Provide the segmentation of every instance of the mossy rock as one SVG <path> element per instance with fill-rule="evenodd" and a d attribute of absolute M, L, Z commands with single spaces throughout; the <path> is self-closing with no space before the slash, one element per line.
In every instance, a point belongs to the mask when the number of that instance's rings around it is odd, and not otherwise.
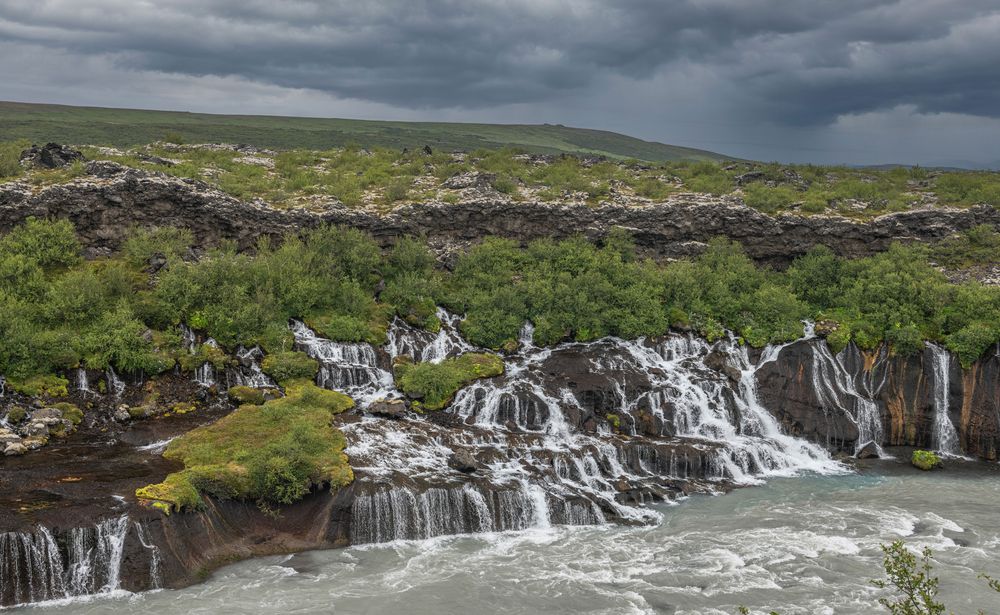
<path fill-rule="evenodd" d="M 606 419 L 613 429 L 616 432 L 620 430 L 620 416 L 612 413 L 606 415 Z"/>
<path fill-rule="evenodd" d="M 139 406 L 130 406 L 127 410 L 130 417 L 134 419 L 144 418 L 156 413 L 156 405 L 144 405 Z"/>
<path fill-rule="evenodd" d="M 184 351 L 177 353 L 177 361 L 183 371 L 190 372 L 199 368 L 207 362 L 217 369 L 222 369 L 232 362 L 229 356 L 219 347 L 211 344 L 200 344 L 193 353 Z"/>
<path fill-rule="evenodd" d="M 353 406 L 353 400 L 344 394 L 319 388 L 308 379 L 288 382 L 285 397 L 257 405 L 246 403 L 217 422 L 193 430 L 172 441 L 164 452 L 164 457 L 184 463 L 184 469 L 169 475 L 163 482 L 138 489 L 135 495 L 148 505 L 166 512 L 197 509 L 204 506 L 203 494 L 218 498 L 256 501 L 265 507 L 292 503 L 316 488 L 327 485 L 335 489 L 353 481 L 353 472 L 343 451 L 346 441 L 342 433 L 331 425 L 333 416 Z"/>
<path fill-rule="evenodd" d="M 194 402 L 179 402 L 172 405 L 170 411 L 171 413 L 183 415 L 195 411 L 197 408 L 197 404 Z"/>
<path fill-rule="evenodd" d="M 14 406 L 8 410 L 7 415 L 7 419 L 10 423 L 14 424 L 19 423 L 24 420 L 27 415 L 26 409 L 20 406 Z"/>
<path fill-rule="evenodd" d="M 936 454 L 930 451 L 920 450 L 915 450 L 911 458 L 911 463 L 913 466 L 925 471 L 929 471 L 933 469 L 943 467 L 941 458 Z"/>
<path fill-rule="evenodd" d="M 23 379 L 9 379 L 7 383 L 13 391 L 29 396 L 34 397 L 44 396 L 49 397 L 64 397 L 68 395 L 68 387 L 69 383 L 67 379 L 57 375 L 48 374 L 44 375 L 38 375 Z"/>
<path fill-rule="evenodd" d="M 79 425 L 82 421 L 84 417 L 83 411 L 75 405 L 67 402 L 62 402 L 52 405 L 52 407 L 59 410 L 62 414 L 63 418 L 70 420 L 75 425 Z"/>
<path fill-rule="evenodd" d="M 262 390 L 240 385 L 230 388 L 227 393 L 230 400 L 234 403 L 241 405 L 247 404 L 254 405 L 260 405 L 264 403 L 264 393 Z"/>
<path fill-rule="evenodd" d="M 314 379 L 319 370 L 319 363 L 304 352 L 290 351 L 268 354 L 262 362 L 262 370 L 280 384 L 291 380 Z"/>
<path fill-rule="evenodd" d="M 398 387 L 411 399 L 421 401 L 410 406 L 417 411 L 430 411 L 439 410 L 450 404 L 458 390 L 477 379 L 494 377 L 503 374 L 504 364 L 500 356 L 490 353 L 467 353 L 455 358 L 447 359 L 439 363 L 423 362 L 419 363 L 399 362 L 394 366 L 394 375 Z"/>

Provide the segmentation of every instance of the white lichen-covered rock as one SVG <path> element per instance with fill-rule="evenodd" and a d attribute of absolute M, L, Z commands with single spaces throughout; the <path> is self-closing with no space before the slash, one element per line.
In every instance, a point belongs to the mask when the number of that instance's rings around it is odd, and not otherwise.
<path fill-rule="evenodd" d="M 28 450 L 26 446 L 20 442 L 13 442 L 5 445 L 4 452 L 3 450 L 5 456 L 17 456 L 25 454 Z"/>

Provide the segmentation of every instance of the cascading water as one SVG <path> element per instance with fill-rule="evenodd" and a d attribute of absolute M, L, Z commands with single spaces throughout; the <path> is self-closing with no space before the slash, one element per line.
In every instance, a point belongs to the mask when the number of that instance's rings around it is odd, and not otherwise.
<path fill-rule="evenodd" d="M 0 533 L 0 604 L 14 604 L 32 602 L 98 593 L 114 592 L 120 588 L 120 572 L 129 525 L 128 516 L 105 519 L 93 527 L 71 529 L 63 539 L 58 540 L 48 528 L 38 527 L 35 531 Z"/>
<path fill-rule="evenodd" d="M 928 343 L 927 346 L 931 355 L 933 375 L 933 403 L 935 413 L 933 435 L 933 446 L 935 450 L 947 455 L 957 456 L 961 455 L 961 449 L 957 432 L 949 414 L 950 375 L 951 355 L 947 350 L 937 345 Z"/>
<path fill-rule="evenodd" d="M 389 371 L 380 367 L 377 353 L 371 345 L 362 343 L 337 343 L 319 337 L 301 321 L 293 321 L 291 327 L 298 347 L 320 363 L 320 370 L 316 380 L 319 386 L 342 391 L 350 395 L 359 403 L 368 403 L 382 397 L 399 397 L 393 388 L 393 378 Z"/>
<path fill-rule="evenodd" d="M 670 336 L 659 342 L 610 340 L 540 349 L 533 345 L 530 323 L 521 332 L 521 351 L 505 360 L 505 375 L 475 382 L 460 390 L 448 410 L 448 428 L 419 416 L 401 421 L 368 416 L 343 426 L 356 476 L 351 539 L 357 543 L 428 537 L 444 534 L 544 527 L 551 523 L 592 524 L 613 520 L 629 523 L 649 523 L 659 516 L 641 504 L 679 495 L 679 483 L 710 485 L 712 481 L 752 483 L 763 477 L 807 471 L 827 473 L 844 471 L 822 448 L 785 434 L 756 397 L 755 367 L 746 351 L 730 339 L 713 345 L 691 336 Z M 442 328 L 436 335 L 413 329 L 396 319 L 381 353 L 367 344 L 341 344 L 320 338 L 300 321 L 292 324 L 298 347 L 322 363 L 318 384 L 354 395 L 362 407 L 380 398 L 398 398 L 389 369 L 393 358 L 403 353 L 432 362 L 476 349 L 458 335 L 458 318 L 441 312 Z M 600 391 L 581 392 L 573 382 L 563 382 L 559 361 L 573 361 L 602 382 Z M 723 355 L 738 375 L 733 383 L 704 364 L 712 352 Z M 479 462 L 475 472 L 454 470 L 448 461 L 461 449 Z M 613 414 L 616 421 L 615 434 L 609 426 Z M 763 353 L 772 359 L 780 349 Z"/>
<path fill-rule="evenodd" d="M 106 379 L 109 392 L 111 392 L 115 398 L 119 398 L 124 393 L 126 386 L 124 382 L 118 376 L 113 368 L 109 365 L 106 371 Z"/>
<path fill-rule="evenodd" d="M 76 370 L 76 383 L 78 392 L 82 395 L 87 395 L 91 393 L 87 371 L 81 367 Z"/>
<path fill-rule="evenodd" d="M 257 346 L 248 349 L 242 346 L 237 349 L 236 356 L 241 367 L 235 371 L 234 376 L 235 384 L 255 388 L 272 388 L 276 386 L 273 380 L 264 373 L 261 364 L 263 357 L 263 351 Z"/>
<path fill-rule="evenodd" d="M 865 393 L 860 392 L 851 371 L 845 366 L 845 358 L 850 346 L 834 356 L 826 343 L 809 344 L 812 354 L 812 372 L 813 386 L 824 411 L 835 409 L 849 416 L 859 430 L 854 454 L 860 453 L 866 446 L 873 445 L 878 456 L 885 456 L 881 446 L 884 438 L 884 431 L 881 413 L 877 404 L 873 399 L 884 382 L 876 386 L 874 382 L 878 365 L 872 366 L 862 378 Z"/>

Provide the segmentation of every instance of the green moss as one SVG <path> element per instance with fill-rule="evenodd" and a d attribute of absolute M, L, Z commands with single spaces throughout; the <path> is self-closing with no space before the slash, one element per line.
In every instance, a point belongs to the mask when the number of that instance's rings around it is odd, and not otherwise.
<path fill-rule="evenodd" d="M 12 390 L 21 394 L 34 397 L 42 396 L 51 397 L 65 397 L 68 393 L 68 380 L 58 375 L 45 374 L 33 376 L 23 379 L 12 379 L 8 380 L 8 384 Z"/>
<path fill-rule="evenodd" d="M 262 390 L 240 385 L 230 388 L 227 393 L 228 397 L 233 403 L 240 404 L 244 404 L 259 405 L 264 403 L 264 393 Z"/>
<path fill-rule="evenodd" d="M 156 406 L 144 404 L 139 406 L 130 406 L 128 409 L 129 416 L 134 419 L 138 419 L 150 416 L 155 413 Z"/>
<path fill-rule="evenodd" d="M 8 421 L 15 424 L 21 422 L 27 416 L 27 412 L 24 407 L 18 406 L 14 406 L 8 410 L 7 417 Z"/>
<path fill-rule="evenodd" d="M 319 369 L 318 362 L 302 352 L 292 351 L 271 353 L 265 357 L 262 363 L 263 371 L 280 384 L 290 380 L 314 379 Z"/>
<path fill-rule="evenodd" d="M 170 412 L 174 414 L 179 414 L 183 415 L 195 411 L 197 408 L 197 404 L 193 402 L 179 402 L 171 406 Z"/>
<path fill-rule="evenodd" d="M 911 460 L 912 465 L 924 471 L 928 471 L 941 466 L 941 458 L 933 452 L 922 450 L 917 450 L 913 452 Z"/>
<path fill-rule="evenodd" d="M 176 510 L 198 508 L 202 503 L 201 494 L 222 498 L 255 500 L 265 504 L 286 504 L 296 501 L 317 486 L 343 487 L 353 481 L 353 473 L 343 450 L 345 443 L 343 434 L 332 426 L 333 416 L 353 406 L 353 401 L 343 394 L 318 388 L 309 381 L 288 382 L 286 397 L 259 405 L 244 405 L 215 423 L 193 430 L 171 442 L 164 453 L 164 457 L 184 463 L 184 469 L 170 475 L 161 483 L 141 488 L 136 493 L 137 497 L 152 503 L 161 502 Z"/>
<path fill-rule="evenodd" d="M 467 353 L 455 358 L 447 359 L 437 364 L 428 362 L 414 363 L 400 362 L 393 367 L 397 386 L 410 397 L 419 400 L 413 405 L 418 409 L 434 411 L 446 407 L 460 388 L 477 379 L 497 376 L 502 374 L 504 370 L 503 360 L 497 355 L 486 353 Z"/>
<path fill-rule="evenodd" d="M 620 431 L 620 416 L 616 414 L 611 413 L 606 415 L 606 419 L 612 427 L 614 431 Z"/>
<path fill-rule="evenodd" d="M 193 371 L 200 367 L 206 363 L 210 364 L 217 369 L 222 369 L 232 362 L 223 349 L 215 345 L 209 344 L 199 344 L 193 353 L 183 350 L 175 353 L 178 363 L 183 371 Z"/>
<path fill-rule="evenodd" d="M 74 425 L 78 425 L 82 422 L 84 415 L 83 411 L 75 405 L 67 402 L 62 402 L 52 405 L 52 407 L 61 411 L 63 418 L 71 421 Z"/>

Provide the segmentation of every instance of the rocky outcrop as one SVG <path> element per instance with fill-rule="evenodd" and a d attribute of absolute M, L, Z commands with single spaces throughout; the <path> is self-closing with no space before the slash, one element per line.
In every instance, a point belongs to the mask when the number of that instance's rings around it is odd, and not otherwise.
<path fill-rule="evenodd" d="M 22 166 L 49 169 L 65 167 L 75 162 L 84 160 L 82 153 L 56 143 L 49 143 L 43 146 L 33 145 L 21 153 L 20 162 Z"/>
<path fill-rule="evenodd" d="M 640 250 L 655 257 L 683 257 L 699 252 L 712 237 L 725 236 L 743 243 L 751 257 L 780 267 L 819 243 L 852 258 L 884 250 L 893 240 L 933 241 L 982 223 L 1000 227 L 1000 211 L 985 205 L 965 210 L 944 208 L 926 209 L 889 214 L 864 223 L 837 216 L 766 215 L 729 198 L 690 194 L 677 196 L 664 203 L 644 206 L 607 204 L 598 207 L 484 200 L 454 204 L 436 203 L 403 205 L 384 215 L 330 204 L 322 211 L 279 210 L 260 202 L 242 202 L 202 182 L 131 169 L 111 162 L 90 162 L 87 167 L 89 175 L 73 181 L 36 191 L 29 185 L 17 182 L 0 185 L 0 233 L 8 230 L 30 216 L 68 218 L 78 227 L 83 242 L 95 255 L 119 248 L 129 227 L 175 226 L 189 228 L 201 246 L 212 246 L 223 240 L 234 240 L 240 248 L 251 248 L 261 236 L 279 237 L 286 232 L 327 223 L 348 225 L 368 231 L 385 244 L 404 234 L 423 235 L 443 249 L 476 241 L 489 234 L 524 241 L 544 237 L 562 237 L 580 234 L 599 240 L 617 226 L 631 231 Z"/>
<path fill-rule="evenodd" d="M 781 421 L 788 432 L 823 444 L 832 450 L 853 454 L 859 453 L 867 443 L 860 440 L 857 416 L 861 405 L 870 399 L 881 427 L 876 444 L 882 446 L 903 446 L 939 449 L 938 413 L 944 411 L 958 438 L 955 453 L 996 461 L 1000 452 L 1000 346 L 964 371 L 956 360 L 942 350 L 928 346 L 923 352 L 909 356 L 891 356 L 886 352 L 864 352 L 852 345 L 834 357 L 822 348 L 826 343 L 819 339 L 795 343 L 783 349 L 775 360 L 762 366 L 757 373 L 761 400 Z"/>

